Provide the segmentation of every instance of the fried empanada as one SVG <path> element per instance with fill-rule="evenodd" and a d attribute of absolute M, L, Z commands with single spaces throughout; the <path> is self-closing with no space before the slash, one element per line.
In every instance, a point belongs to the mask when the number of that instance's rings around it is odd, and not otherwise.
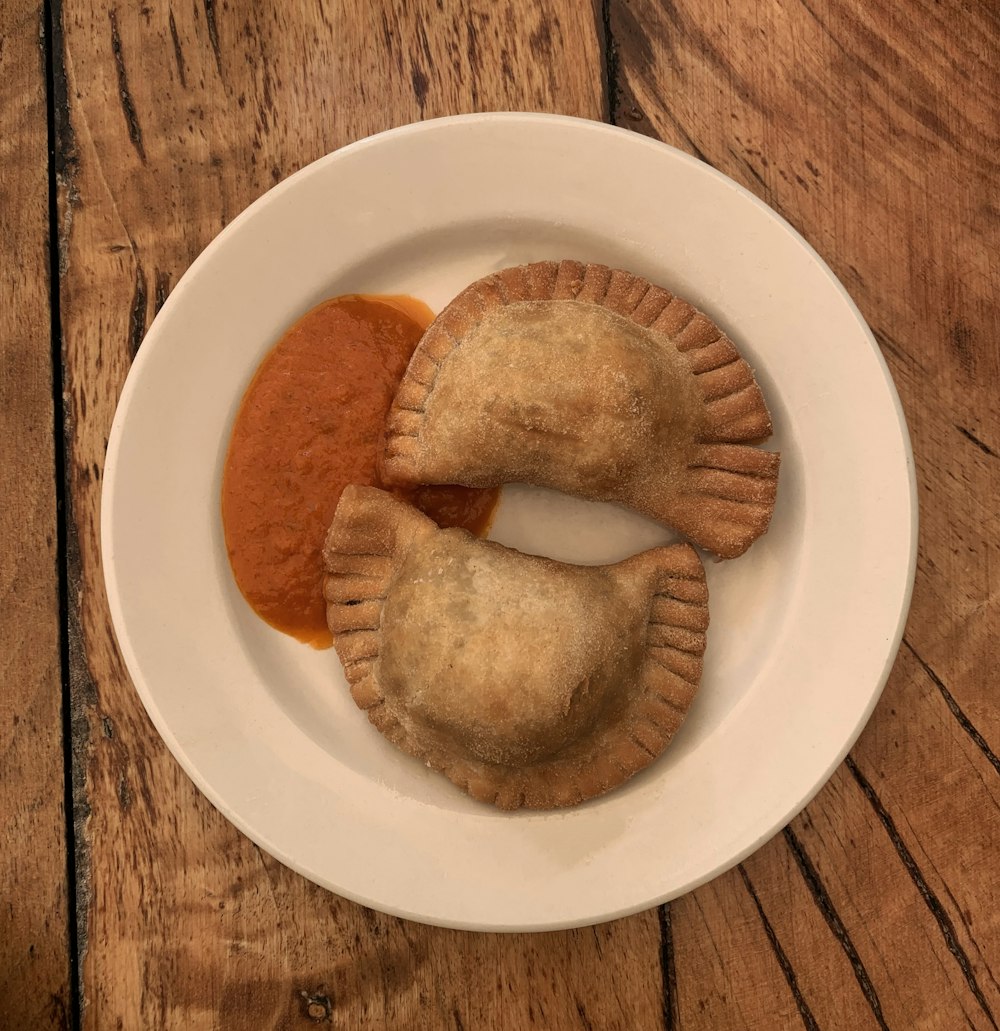
<path fill-rule="evenodd" d="M 771 434 L 771 417 L 750 367 L 718 327 L 689 304 L 634 274 L 598 265 L 561 260 L 509 268 L 473 283 L 448 305 L 427 330 L 410 361 L 388 419 L 382 469 L 386 482 L 402 484 L 455 483 L 484 488 L 518 481 L 549 487 L 590 499 L 617 502 L 647 514 L 721 557 L 738 556 L 766 530 L 774 507 L 779 455 L 748 445 Z"/>
<path fill-rule="evenodd" d="M 706 576 L 696 552 L 687 544 L 653 549 L 611 566 L 583 568 L 521 553 L 456 529 L 442 530 L 413 507 L 376 488 L 353 486 L 344 490 L 325 544 L 327 619 L 355 701 L 377 729 L 399 748 L 441 772 L 474 797 L 505 809 L 565 807 L 600 794 L 622 783 L 660 754 L 685 717 L 700 679 L 708 618 Z"/>

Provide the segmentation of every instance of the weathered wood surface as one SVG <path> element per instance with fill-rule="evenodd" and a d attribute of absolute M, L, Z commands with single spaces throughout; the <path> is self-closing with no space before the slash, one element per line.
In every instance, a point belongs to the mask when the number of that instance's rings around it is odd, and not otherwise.
<path fill-rule="evenodd" d="M 988 5 L 920 0 L 883 12 L 843 0 L 750 6 L 731 0 L 558 0 L 546 5 L 439 0 L 248 5 L 222 0 L 132 5 L 66 0 L 47 7 L 55 31 L 39 46 L 40 10 L 0 4 L 2 239 L 13 277 L 13 303 L 0 305 L 0 419 L 6 440 L 1 516 L 5 613 L 0 808 L 17 847 L 0 851 L 0 1026 L 64 1026 L 72 1018 L 67 952 L 54 468 L 47 236 L 52 229 L 62 256 L 55 317 L 64 353 L 69 672 L 76 788 L 77 955 L 84 1027 L 593 1028 L 739 1029 L 996 1028 L 1000 1019 L 1000 758 L 1000 722 L 991 664 L 997 609 L 1000 418 L 996 299 L 999 19 Z M 385 127 L 439 114 L 505 108 L 551 110 L 613 120 L 697 154 L 750 188 L 797 225 L 842 277 L 874 329 L 897 383 L 913 436 L 923 511 L 918 579 L 904 645 L 878 711 L 848 760 L 800 818 L 736 870 L 665 908 L 594 929 L 536 936 L 475 935 L 411 925 L 330 896 L 268 858 L 231 828 L 186 780 L 147 721 L 117 654 L 104 597 L 98 544 L 100 477 L 116 396 L 149 321 L 185 268 L 222 226 L 274 182 L 335 147 Z M 59 206 L 50 219 L 46 178 L 46 58 Z"/>
<path fill-rule="evenodd" d="M 0 905 L 0 1028 L 68 1028 L 71 1010 L 62 708 L 52 344 L 50 335 L 49 208 L 44 27 L 42 4 L 0 4 L 0 254 L 4 263 L 0 281 L 0 594 L 3 610 L 0 620 Z"/>
<path fill-rule="evenodd" d="M 61 9 L 68 123 L 59 143 L 69 170 L 60 201 L 67 259 L 62 312 L 70 403 L 69 471 L 79 566 L 71 570 L 71 599 L 79 599 L 82 636 L 74 656 L 74 702 L 78 708 L 77 773 L 86 786 L 89 815 L 80 827 L 80 870 L 89 889 L 80 940 L 84 1027 L 305 1027 L 316 1021 L 351 1028 L 573 1026 L 586 1019 L 605 1029 L 654 1025 L 662 1009 L 656 913 L 603 928 L 543 936 L 474 936 L 408 924 L 332 897 L 260 853 L 219 816 L 182 774 L 146 718 L 116 652 L 103 593 L 98 544 L 100 472 L 117 393 L 148 322 L 178 276 L 226 222 L 272 184 L 318 156 L 375 130 L 433 115 L 478 109 L 541 108 L 601 118 L 603 95 L 598 34 L 591 9 L 550 3 L 544 17 L 527 5 L 389 4 L 244 5 L 213 3 L 112 9 L 75 0 Z"/>
<path fill-rule="evenodd" d="M 915 451 L 921 510 L 920 550 L 914 598 L 904 644 L 881 703 L 849 760 L 791 828 L 730 874 L 670 907 L 677 981 L 673 1027 L 965 1028 L 996 1028 L 1000 1018 L 1000 702 L 997 694 L 996 637 L 1000 616 L 1000 320 L 997 315 L 1000 210 L 997 204 L 1000 143 L 1000 19 L 994 6 L 929 0 L 881 7 L 838 0 L 750 6 L 731 0 L 613 0 L 615 120 L 701 156 L 775 207 L 818 248 L 851 292 L 875 333 L 900 392 Z"/>

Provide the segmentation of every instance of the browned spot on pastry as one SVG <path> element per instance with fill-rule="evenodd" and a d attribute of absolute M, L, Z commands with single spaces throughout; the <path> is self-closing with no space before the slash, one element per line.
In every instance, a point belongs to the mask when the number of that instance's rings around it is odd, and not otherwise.
<path fill-rule="evenodd" d="M 587 264 L 585 268 L 583 282 L 576 298 L 579 302 L 602 303 L 607 294 L 611 279 L 612 270 L 603 265 Z"/>
<path fill-rule="evenodd" d="M 695 654 L 700 655 L 704 652 L 705 644 L 705 633 L 665 624 L 651 622 L 649 626 L 648 643 L 652 646 L 664 645 Z"/>
<path fill-rule="evenodd" d="M 630 316 L 651 286 L 645 281 L 640 279 L 629 273 L 618 270 L 613 270 L 610 277 L 607 290 L 603 302 L 604 306 L 622 316 Z"/>
<path fill-rule="evenodd" d="M 352 695 L 362 708 L 368 708 L 375 701 L 365 704 L 358 700 L 359 698 L 378 697 L 374 695 L 369 696 L 368 691 L 374 690 L 376 685 L 372 682 L 365 683 L 370 680 L 370 675 L 372 664 L 370 660 L 360 660 L 353 662 L 345 662 L 344 666 L 346 679 L 352 687 Z"/>
<path fill-rule="evenodd" d="M 672 295 L 667 291 L 659 287 L 651 285 L 649 289 L 631 315 L 632 320 L 641 326 L 648 327 L 654 323 L 672 299 Z"/>
<path fill-rule="evenodd" d="M 700 656 L 667 646 L 651 647 L 650 655 L 652 659 L 663 667 L 690 682 L 697 683 L 701 674 L 701 660 Z"/>
<path fill-rule="evenodd" d="M 552 292 L 552 299 L 559 300 L 570 300 L 576 298 L 583 284 L 583 279 L 585 272 L 584 266 L 580 262 L 565 260 L 559 263 L 557 273 Z"/>
<path fill-rule="evenodd" d="M 675 296 L 662 311 L 657 319 L 649 328 L 661 334 L 673 341 L 697 315 L 697 310 L 689 303 Z"/>
<path fill-rule="evenodd" d="M 708 370 L 698 375 L 698 383 L 704 398 L 708 401 L 712 401 L 741 390 L 747 387 L 755 386 L 752 372 L 746 362 L 737 358 L 728 364 L 717 368 Z"/>
<path fill-rule="evenodd" d="M 740 359 L 735 347 L 727 337 L 721 336 L 704 347 L 695 349 L 687 354 L 687 359 L 692 370 L 697 376 L 730 364 Z"/>
<path fill-rule="evenodd" d="M 750 383 L 733 392 L 710 401 L 707 406 L 711 428 L 705 435 L 706 441 L 717 441 L 759 439 L 770 434 L 771 424 L 767 411 L 760 408 L 760 391 L 755 383 Z"/>

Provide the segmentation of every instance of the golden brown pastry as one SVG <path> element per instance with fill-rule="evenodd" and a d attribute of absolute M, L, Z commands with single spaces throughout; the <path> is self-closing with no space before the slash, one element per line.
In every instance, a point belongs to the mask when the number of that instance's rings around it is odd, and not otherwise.
<path fill-rule="evenodd" d="M 356 703 L 391 742 L 443 774 L 474 797 L 505 809 L 562 807 L 596 796 L 622 783 L 659 755 L 685 717 L 700 679 L 708 616 L 705 574 L 695 551 L 686 544 L 651 550 L 609 567 L 578 567 L 523 554 L 457 529 L 442 530 L 412 507 L 375 488 L 351 486 L 342 495 L 324 550 L 329 625 Z"/>
<path fill-rule="evenodd" d="M 591 499 L 618 502 L 650 515 L 724 558 L 739 555 L 766 530 L 773 510 L 780 456 L 748 445 L 771 434 L 771 418 L 752 371 L 720 329 L 685 301 L 633 274 L 597 265 L 562 260 L 509 268 L 473 283 L 445 308 L 426 332 L 412 358 L 389 415 L 382 468 L 388 483 L 457 483 L 479 488 L 520 481 L 550 487 Z"/>

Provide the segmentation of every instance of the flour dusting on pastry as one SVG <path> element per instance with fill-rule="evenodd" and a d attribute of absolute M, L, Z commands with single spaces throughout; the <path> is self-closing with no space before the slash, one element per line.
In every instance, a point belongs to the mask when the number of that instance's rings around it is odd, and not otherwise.
<path fill-rule="evenodd" d="M 523 554 L 458 530 L 441 530 L 412 507 L 375 488 L 349 487 L 343 494 L 324 548 L 329 624 L 356 702 L 392 743 L 441 772 L 473 796 L 507 809 L 563 807 L 599 795 L 622 783 L 657 757 L 681 724 L 700 681 L 708 615 L 704 570 L 694 550 L 686 544 L 654 549 L 608 567 L 579 567 Z"/>
<path fill-rule="evenodd" d="M 750 367 L 718 325 L 687 302 L 633 274 L 600 265 L 563 261 L 516 266 L 483 278 L 462 291 L 431 324 L 413 356 L 389 414 L 382 471 L 391 483 L 458 483 L 479 488 L 521 481 L 634 508 L 683 533 L 690 540 L 724 558 L 739 556 L 767 529 L 774 505 L 780 456 L 754 446 L 771 434 L 771 417 Z"/>
<path fill-rule="evenodd" d="M 656 759 L 679 730 L 701 681 L 709 618 L 706 579 L 699 555 L 688 543 L 648 550 L 614 565 L 584 568 L 522 553 L 458 530 L 444 530 L 404 502 L 374 487 L 349 487 L 341 498 L 324 550 L 328 622 L 355 701 L 385 738 L 481 800 L 505 809 L 567 807 L 613 790 Z M 669 291 L 627 271 L 566 260 L 514 266 L 478 280 L 461 292 L 431 323 L 413 354 L 390 409 L 380 460 L 382 481 L 395 487 L 455 483 L 478 489 L 519 482 L 629 507 L 654 518 L 721 558 L 737 558 L 767 530 L 774 509 L 780 456 L 758 446 L 772 431 L 771 416 L 751 368 L 725 333 L 709 317 Z"/>

